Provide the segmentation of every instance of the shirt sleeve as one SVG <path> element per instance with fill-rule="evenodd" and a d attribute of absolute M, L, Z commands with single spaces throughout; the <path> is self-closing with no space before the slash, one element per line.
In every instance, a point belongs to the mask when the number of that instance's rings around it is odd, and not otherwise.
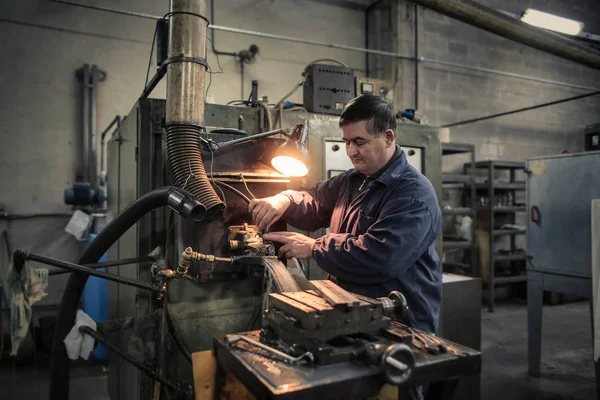
<path fill-rule="evenodd" d="M 288 223 L 301 230 L 308 231 L 314 231 L 318 229 L 328 227 L 330 223 L 332 213 L 342 186 L 344 180 L 343 174 L 321 182 L 315 185 L 306 191 L 299 191 L 287 190 L 281 193 L 288 197 L 291 201 L 290 206 L 283 215 L 283 219 Z"/>
<path fill-rule="evenodd" d="M 366 285 L 383 283 L 401 274 L 411 267 L 431 244 L 435 237 L 433 230 L 433 219 L 430 211 L 424 203 L 413 198 L 398 198 L 383 207 L 379 217 L 368 229 L 364 234 L 354 235 L 345 233 L 337 234 L 328 234 L 318 239 L 313 248 L 313 256 L 323 270 L 347 282 Z"/>

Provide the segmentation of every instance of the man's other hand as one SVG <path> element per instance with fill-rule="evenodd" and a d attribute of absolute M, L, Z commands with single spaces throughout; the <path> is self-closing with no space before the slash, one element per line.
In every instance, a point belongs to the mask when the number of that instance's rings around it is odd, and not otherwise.
<path fill-rule="evenodd" d="M 285 244 L 279 249 L 279 255 L 288 259 L 295 257 L 299 259 L 309 259 L 312 255 L 312 248 L 316 240 L 301 234 L 293 232 L 271 232 L 273 233 L 268 233 L 263 236 L 264 239 Z"/>
<path fill-rule="evenodd" d="M 252 200 L 249 204 L 249 211 L 252 215 L 254 221 L 260 230 L 267 229 L 275 222 L 280 219 L 291 203 L 291 201 L 287 196 L 280 194 L 274 196 L 265 198 Z"/>

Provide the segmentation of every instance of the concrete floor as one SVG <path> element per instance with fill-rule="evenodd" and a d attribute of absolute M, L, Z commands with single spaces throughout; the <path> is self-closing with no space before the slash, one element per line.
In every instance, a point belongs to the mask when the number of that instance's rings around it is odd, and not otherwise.
<path fill-rule="evenodd" d="M 544 307 L 542 358 L 542 378 L 532 378 L 527 375 L 527 345 L 526 308 L 525 304 L 509 303 L 500 303 L 493 314 L 483 309 L 482 326 L 482 342 L 483 362 L 481 379 L 482 385 L 482 399 L 488 400 L 538 400 L 587 400 L 595 398 L 595 381 L 593 369 L 591 333 L 588 302 Z M 48 380 L 47 357 L 38 357 L 37 369 L 28 364 L 13 366 L 0 363 L 0 399 L 5 400 L 46 400 L 48 396 Z M 106 387 L 107 378 L 101 365 L 78 364 L 88 366 L 72 368 L 71 400 L 107 400 Z"/>
<path fill-rule="evenodd" d="M 541 378 L 530 377 L 527 373 L 527 314 L 526 305 L 511 303 L 498 305 L 494 314 L 483 310 L 482 321 L 482 399 L 515 400 L 523 399 L 532 400 L 542 399 L 549 400 L 588 400 L 596 398 L 593 362 L 590 311 L 588 301 L 557 306 L 545 306 L 543 316 Z"/>

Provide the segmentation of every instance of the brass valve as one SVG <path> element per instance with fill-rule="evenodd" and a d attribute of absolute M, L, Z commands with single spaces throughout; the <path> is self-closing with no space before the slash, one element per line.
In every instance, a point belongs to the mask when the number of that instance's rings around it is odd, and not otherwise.
<path fill-rule="evenodd" d="M 232 262 L 231 258 L 216 257 L 213 255 L 208 255 L 193 251 L 192 247 L 187 247 L 182 254 L 180 258 L 179 264 L 176 270 L 176 274 L 183 275 L 187 274 L 189 268 L 193 261 L 194 262 L 200 261 L 207 262 Z"/>

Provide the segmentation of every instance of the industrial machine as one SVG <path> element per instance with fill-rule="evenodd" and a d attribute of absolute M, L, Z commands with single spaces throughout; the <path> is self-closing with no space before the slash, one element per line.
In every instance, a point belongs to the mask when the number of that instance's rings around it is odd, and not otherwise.
<path fill-rule="evenodd" d="M 480 371 L 480 353 L 401 324 L 407 306 L 401 293 L 393 292 L 387 298 L 371 299 L 348 293 L 327 280 L 306 280 L 305 276 L 320 277 L 314 261 L 290 270 L 276 256 L 276 246 L 263 238 L 247 211 L 250 198 L 267 197 L 288 188 L 302 189 L 349 166 L 341 163 L 340 139 L 331 135 L 338 129 L 336 116 L 294 113 L 281 123 L 285 128 L 270 130 L 264 123 L 264 109 L 205 104 L 205 74 L 206 0 L 171 0 L 171 10 L 160 23 L 169 25 L 168 54 L 129 114 L 122 121 L 107 146 L 107 198 L 109 221 L 74 264 L 19 250 L 15 252 L 15 266 L 20 269 L 28 259 L 73 271 L 64 293 L 53 344 L 50 399 L 69 399 L 69 363 L 63 340 L 74 324 L 81 295 L 89 275 L 108 279 L 109 321 L 98 321 L 98 329 L 83 324 L 77 329 L 110 349 L 108 389 L 112 399 L 183 398 L 212 398 L 223 394 L 222 375 L 234 376 L 256 398 L 340 398 L 358 398 L 377 394 L 385 382 L 404 388 L 431 382 L 433 395 L 442 393 L 447 380 Z M 440 142 L 435 128 L 401 123 L 398 136 L 412 164 L 428 176 L 438 191 L 441 183 Z M 191 362 L 199 352 L 214 350 L 219 372 L 209 386 L 194 384 Z M 329 90 L 329 111 L 338 110 L 354 95 L 350 89 L 338 100 L 338 92 Z M 167 101 L 147 98 L 162 77 L 167 77 Z M 315 63 L 306 81 L 318 87 Z M 354 85 L 353 75 L 339 72 L 340 79 Z M 101 256 L 108 251 L 109 263 L 97 263 Z M 279 221 L 272 230 L 286 230 L 285 224 Z M 107 272 L 97 270 L 103 267 L 115 268 Z"/>
<path fill-rule="evenodd" d="M 596 199 L 600 199 L 600 178 L 597 172 L 600 168 L 600 151 L 588 152 L 547 156 L 529 159 L 527 163 L 527 243 L 528 260 L 527 275 L 528 319 L 528 355 L 529 373 L 534 376 L 539 376 L 541 372 L 540 364 L 542 337 L 542 315 L 544 290 L 581 297 L 592 298 L 593 292 L 592 250 L 595 246 L 592 237 L 592 202 Z M 596 377 L 600 379 L 600 370 L 596 368 Z M 559 246 L 562 251 L 549 251 Z"/>

